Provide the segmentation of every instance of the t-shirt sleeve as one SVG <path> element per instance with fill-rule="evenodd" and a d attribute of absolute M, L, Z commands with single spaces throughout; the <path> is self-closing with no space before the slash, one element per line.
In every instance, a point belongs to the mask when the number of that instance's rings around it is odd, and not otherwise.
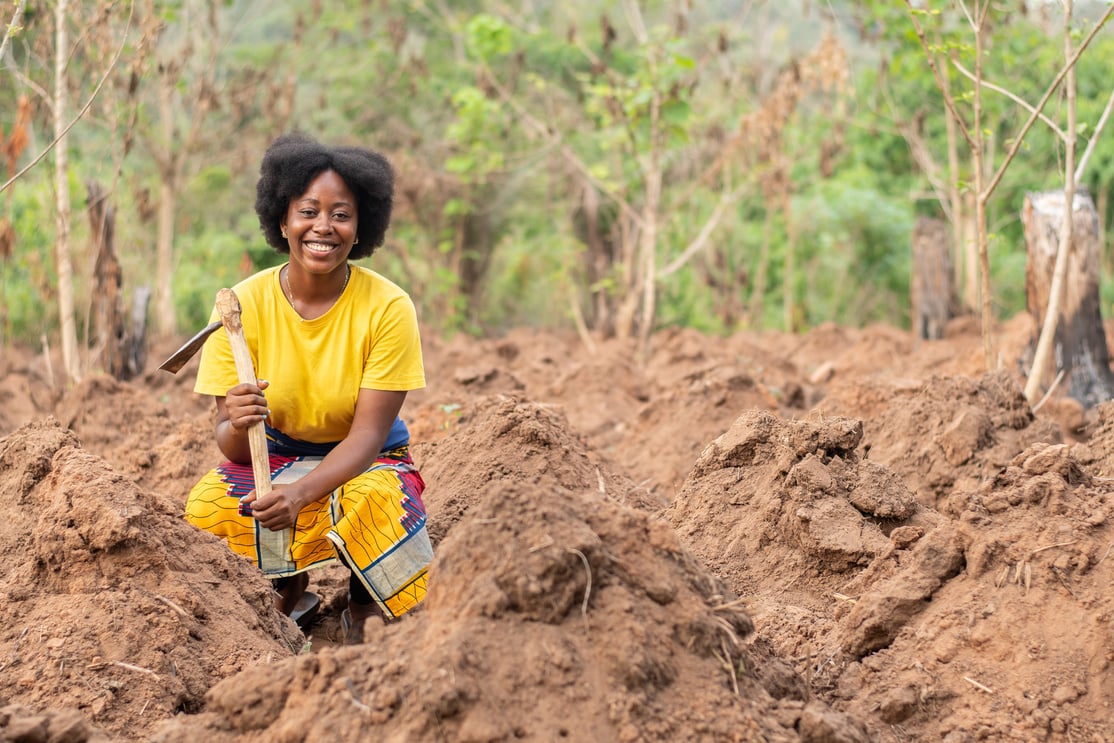
<path fill-rule="evenodd" d="M 364 366 L 360 388 L 396 391 L 406 391 L 424 388 L 425 379 L 419 328 L 413 302 L 408 296 L 402 295 L 392 300 L 381 315 L 373 336 L 372 345 Z"/>
<path fill-rule="evenodd" d="M 238 384 L 238 377 L 228 335 L 222 327 L 209 336 L 202 349 L 198 374 L 194 389 L 196 393 L 221 397 L 225 396 L 228 390 Z M 214 307 L 209 322 L 214 322 L 220 319 L 217 311 Z"/>

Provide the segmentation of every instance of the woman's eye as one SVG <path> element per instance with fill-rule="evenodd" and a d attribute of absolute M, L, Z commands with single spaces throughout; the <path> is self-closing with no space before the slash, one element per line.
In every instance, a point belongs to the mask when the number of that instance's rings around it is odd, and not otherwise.
<path fill-rule="evenodd" d="M 312 210 L 301 210 L 300 213 L 302 217 L 312 218 L 316 213 Z"/>
<path fill-rule="evenodd" d="M 334 215 L 334 219 L 342 221 L 347 220 L 350 216 L 346 213 L 342 212 Z"/>

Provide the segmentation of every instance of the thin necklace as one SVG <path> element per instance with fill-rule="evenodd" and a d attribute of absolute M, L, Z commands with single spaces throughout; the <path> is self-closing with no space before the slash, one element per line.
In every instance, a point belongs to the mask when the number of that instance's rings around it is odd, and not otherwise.
<path fill-rule="evenodd" d="M 294 299 L 290 288 L 288 275 L 289 263 L 280 270 L 279 279 L 282 290 L 292 308 L 294 308 Z M 346 276 L 340 292 L 338 295 L 337 300 L 343 295 L 349 281 L 351 274 L 351 265 L 346 263 Z"/>

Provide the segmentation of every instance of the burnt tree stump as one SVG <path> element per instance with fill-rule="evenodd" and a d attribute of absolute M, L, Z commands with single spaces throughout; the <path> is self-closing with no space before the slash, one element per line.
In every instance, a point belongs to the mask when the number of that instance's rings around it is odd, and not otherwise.
<path fill-rule="evenodd" d="M 947 322 L 957 314 L 958 304 L 955 291 L 951 244 L 951 232 L 946 222 L 939 219 L 921 216 L 917 218 L 912 235 L 912 266 L 911 289 L 912 311 L 911 318 L 914 335 L 917 339 L 935 340 L 943 338 Z"/>
<path fill-rule="evenodd" d="M 142 372 L 146 353 L 146 319 L 137 329 L 143 334 L 138 337 L 134 331 L 129 334 L 122 293 L 122 269 L 114 247 L 115 225 L 115 212 L 108 200 L 108 195 L 98 183 L 91 181 L 86 184 L 88 208 L 93 246 L 96 256 L 94 275 L 95 283 L 92 296 L 92 312 L 97 345 L 103 355 L 106 371 L 119 380 L 128 380 Z M 145 313 L 147 299 L 142 300 Z M 132 324 L 137 326 L 137 320 L 133 316 Z"/>
<path fill-rule="evenodd" d="M 1101 257 L 1097 211 L 1089 194 L 1080 190 L 1073 201 L 1073 232 L 1065 278 L 1063 301 L 1054 339 L 1054 354 L 1048 368 L 1029 370 L 1049 385 L 1062 370 L 1068 396 L 1091 408 L 1114 397 L 1114 375 L 1110 368 L 1108 347 L 1101 314 L 1101 301 L 1099 292 Z M 1027 355 L 1032 358 L 1047 310 L 1059 241 L 1064 208 L 1064 191 L 1026 194 L 1022 215 L 1027 251 L 1026 282 L 1027 304 L 1034 328 Z"/>
<path fill-rule="evenodd" d="M 151 288 L 145 284 L 137 287 L 133 296 L 130 337 L 127 358 L 127 374 L 133 378 L 142 374 L 145 368 L 147 356 L 147 322 L 148 308 L 151 297 Z"/>

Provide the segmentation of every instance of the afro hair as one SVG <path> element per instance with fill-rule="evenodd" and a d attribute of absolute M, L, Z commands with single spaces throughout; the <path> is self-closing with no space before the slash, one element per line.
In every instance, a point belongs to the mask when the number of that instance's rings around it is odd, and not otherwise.
<path fill-rule="evenodd" d="M 356 197 L 358 217 L 358 242 L 353 246 L 350 257 L 356 259 L 370 256 L 384 241 L 392 210 L 394 172 L 388 160 L 379 153 L 365 148 L 345 146 L 326 146 L 303 134 L 293 133 L 280 136 L 271 143 L 262 160 L 255 207 L 263 234 L 268 243 L 280 253 L 289 253 L 289 245 L 282 235 L 280 226 L 291 200 L 305 192 L 311 182 L 322 172 L 332 169 L 340 176 Z"/>

